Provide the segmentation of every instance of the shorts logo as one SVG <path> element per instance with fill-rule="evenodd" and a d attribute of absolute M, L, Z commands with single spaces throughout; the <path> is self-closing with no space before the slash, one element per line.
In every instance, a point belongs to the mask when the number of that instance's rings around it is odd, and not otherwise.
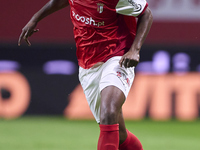
<path fill-rule="evenodd" d="M 134 6 L 134 12 L 139 12 L 142 8 L 143 7 L 139 4 L 138 4 L 132 0 L 128 0 L 129 3 L 132 4 L 133 8 Z"/>
<path fill-rule="evenodd" d="M 117 71 L 117 76 L 121 79 L 123 83 L 128 85 L 129 88 L 130 86 L 130 82 L 129 78 L 126 77 L 128 76 L 124 75 L 126 74 L 119 71 Z"/>
<path fill-rule="evenodd" d="M 97 3 L 97 12 L 102 13 L 103 12 L 103 8 L 104 4 L 101 3 Z"/>

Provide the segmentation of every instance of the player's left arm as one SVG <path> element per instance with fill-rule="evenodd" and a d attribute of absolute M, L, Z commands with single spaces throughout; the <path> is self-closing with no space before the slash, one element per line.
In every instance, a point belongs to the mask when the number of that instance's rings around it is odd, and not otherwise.
<path fill-rule="evenodd" d="M 143 14 L 138 17 L 137 28 L 137 30 L 135 38 L 133 43 L 129 51 L 124 55 L 122 57 L 119 63 L 120 63 L 120 66 L 125 65 L 123 66 L 127 68 L 130 67 L 137 66 L 138 62 L 139 64 L 140 54 L 140 50 L 148 34 L 151 27 L 153 21 L 153 17 L 151 11 L 149 7 L 147 7 Z"/>

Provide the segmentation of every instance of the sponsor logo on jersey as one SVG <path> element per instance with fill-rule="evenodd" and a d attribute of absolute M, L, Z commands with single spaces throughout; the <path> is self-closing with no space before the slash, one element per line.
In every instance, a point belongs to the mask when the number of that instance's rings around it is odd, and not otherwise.
<path fill-rule="evenodd" d="M 102 13 L 103 12 L 103 8 L 104 4 L 101 3 L 97 3 L 97 12 Z"/>
<path fill-rule="evenodd" d="M 99 22 L 95 21 L 92 17 L 88 17 L 82 16 L 78 14 L 73 11 L 72 10 L 72 15 L 77 21 L 87 24 L 85 25 L 89 25 L 98 26 L 96 27 L 104 26 L 104 21 Z"/>
<path fill-rule="evenodd" d="M 134 11 L 135 12 L 139 12 L 142 8 L 143 7 L 139 4 L 138 4 L 132 0 L 128 0 L 129 3 L 132 4 L 132 5 L 134 8 L 133 12 Z"/>

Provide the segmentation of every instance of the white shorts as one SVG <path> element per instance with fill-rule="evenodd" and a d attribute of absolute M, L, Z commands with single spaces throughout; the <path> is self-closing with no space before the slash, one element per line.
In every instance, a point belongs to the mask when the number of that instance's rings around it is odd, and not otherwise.
<path fill-rule="evenodd" d="M 105 87 L 110 86 L 114 86 L 118 88 L 124 93 L 124 94 L 126 98 L 128 94 L 134 79 L 135 74 L 134 73 L 134 67 L 129 68 L 121 67 L 120 68 L 119 62 L 121 58 L 121 56 L 116 56 L 111 58 L 104 63 L 97 67 L 96 68 L 84 69 L 81 67 L 79 67 L 79 79 L 83 89 L 90 108 L 98 124 L 99 122 L 100 124 L 100 104 L 101 98 L 100 93 Z"/>

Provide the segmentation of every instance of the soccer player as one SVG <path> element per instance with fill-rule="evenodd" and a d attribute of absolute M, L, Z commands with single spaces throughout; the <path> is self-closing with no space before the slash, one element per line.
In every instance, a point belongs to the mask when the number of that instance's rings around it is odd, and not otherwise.
<path fill-rule="evenodd" d="M 29 46 L 31 44 L 28 38 L 34 33 L 38 31 L 36 28 L 37 23 L 44 18 L 54 12 L 70 5 L 70 14 L 72 22 L 74 26 L 74 37 L 76 42 L 77 52 L 77 57 L 79 65 L 79 79 L 82 86 L 91 110 L 100 128 L 100 134 L 98 142 L 98 150 L 143 150 L 142 145 L 138 138 L 126 129 L 122 112 L 122 106 L 127 96 L 132 84 L 134 77 L 134 67 L 138 64 L 140 56 L 139 53 L 143 43 L 150 29 L 152 23 L 153 17 L 146 0 L 68 0 L 51 0 L 37 12 L 33 16 L 23 29 L 18 42 L 19 47 L 22 40 L 26 41 Z"/>

